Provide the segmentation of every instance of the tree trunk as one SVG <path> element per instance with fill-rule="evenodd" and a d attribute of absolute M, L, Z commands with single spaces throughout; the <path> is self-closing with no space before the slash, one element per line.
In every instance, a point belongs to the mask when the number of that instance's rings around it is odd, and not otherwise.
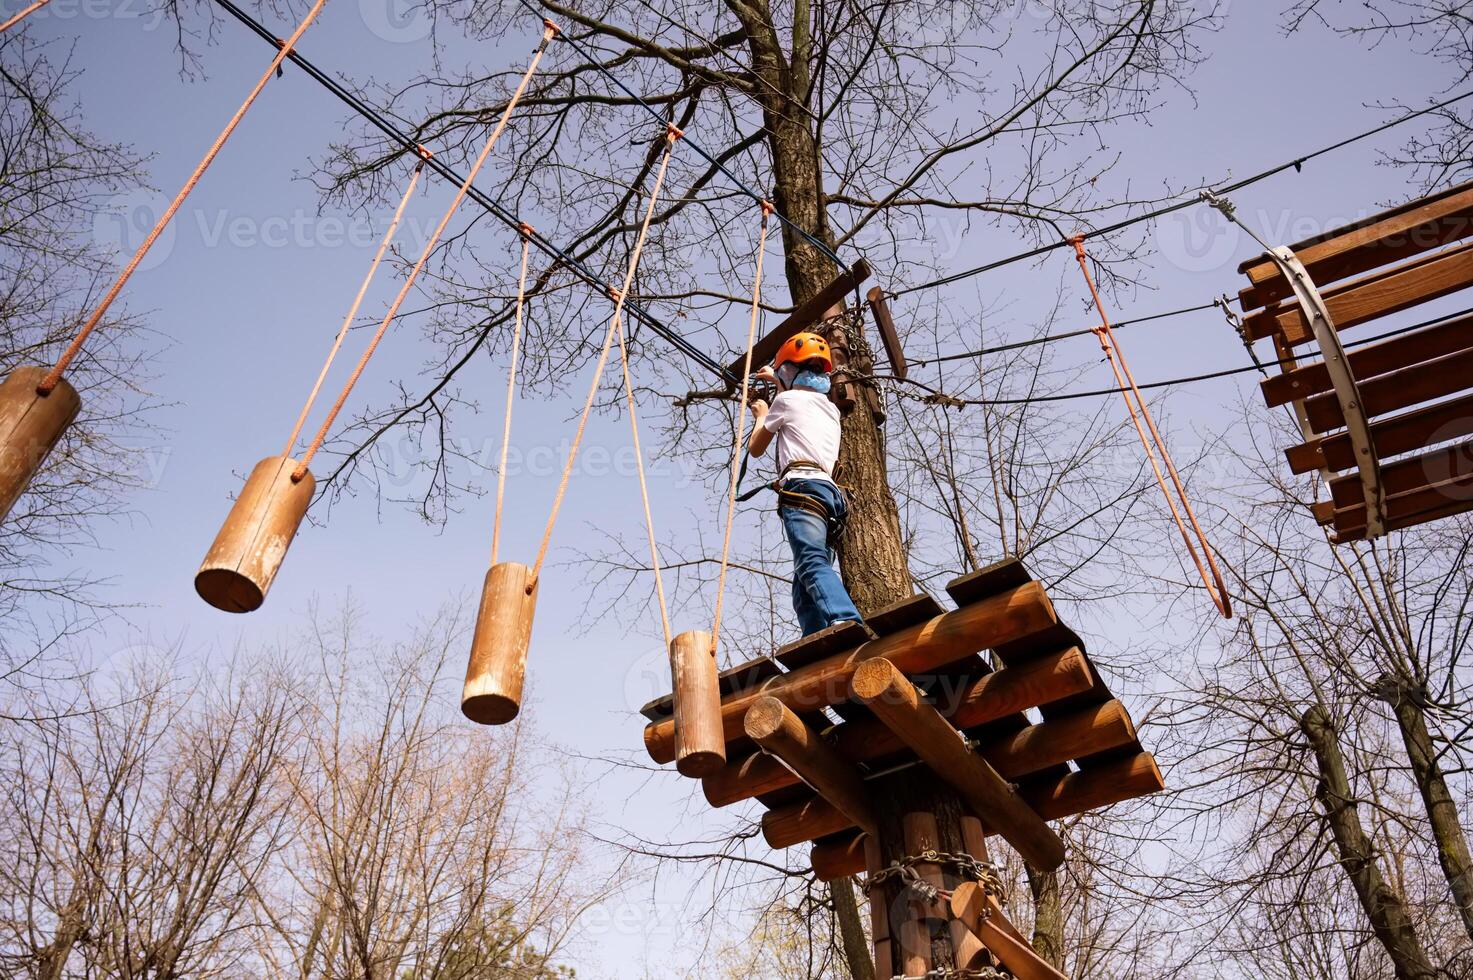
<path fill-rule="evenodd" d="M 1361 823 L 1335 728 L 1323 707 L 1315 706 L 1308 709 L 1300 720 L 1300 726 L 1310 742 L 1317 765 L 1319 780 L 1316 793 L 1332 832 L 1340 863 L 1349 878 L 1373 930 L 1392 962 L 1397 980 L 1434 980 L 1438 975 L 1427 956 L 1401 899 L 1385 881 L 1374 853 L 1374 848 Z"/>
<path fill-rule="evenodd" d="M 1412 772 L 1422 798 L 1436 845 L 1439 861 L 1468 935 L 1473 939 L 1473 861 L 1453 796 L 1449 790 L 1437 759 L 1437 752 L 1425 720 L 1425 697 L 1420 688 L 1387 675 L 1377 686 L 1393 709 L 1401 732 Z"/>
<path fill-rule="evenodd" d="M 875 980 L 875 972 L 869 947 L 864 931 L 854 888 L 850 878 L 844 877 L 830 882 L 829 887 L 845 956 L 853 980 Z"/>
<path fill-rule="evenodd" d="M 1064 920 L 1059 881 L 1057 872 L 1039 872 L 1031 866 L 1025 864 L 1030 890 L 1033 898 L 1035 914 L 1032 942 L 1033 950 L 1047 962 L 1062 972 L 1063 964 L 1063 940 Z"/>

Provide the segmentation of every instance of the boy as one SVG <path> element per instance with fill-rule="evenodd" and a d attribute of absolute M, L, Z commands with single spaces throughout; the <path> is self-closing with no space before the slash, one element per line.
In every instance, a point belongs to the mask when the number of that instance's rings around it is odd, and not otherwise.
<path fill-rule="evenodd" d="M 843 622 L 861 619 L 835 568 L 833 545 L 847 513 L 847 499 L 831 478 L 840 447 L 840 415 L 828 397 L 832 360 L 827 342 L 815 333 L 800 333 L 783 344 L 772 365 L 763 367 L 756 376 L 779 388 L 771 406 L 759 398 L 751 403 L 756 423 L 748 445 L 751 456 L 762 456 L 775 438 L 777 444 L 779 511 L 794 556 L 793 605 L 804 636 Z"/>

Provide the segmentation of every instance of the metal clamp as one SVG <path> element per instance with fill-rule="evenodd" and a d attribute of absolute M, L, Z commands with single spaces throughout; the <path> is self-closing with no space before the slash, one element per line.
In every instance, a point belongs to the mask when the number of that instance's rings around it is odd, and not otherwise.
<path fill-rule="evenodd" d="M 1288 246 L 1268 250 L 1268 254 L 1292 288 L 1305 318 L 1310 325 L 1337 397 L 1356 461 L 1366 507 L 1366 539 L 1371 540 L 1385 534 L 1385 496 L 1379 461 L 1358 386 L 1326 304 L 1318 288 L 1298 257 Z M 1306 431 L 1308 426 L 1301 409 L 1296 402 L 1296 408 Z"/>

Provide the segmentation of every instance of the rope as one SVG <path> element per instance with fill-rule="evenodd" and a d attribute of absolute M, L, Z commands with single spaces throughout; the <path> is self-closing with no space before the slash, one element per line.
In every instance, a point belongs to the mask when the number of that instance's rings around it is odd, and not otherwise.
<path fill-rule="evenodd" d="M 297 419 L 283 454 L 288 457 L 292 455 L 295 445 L 312 407 L 347 334 L 358 313 L 360 306 L 393 237 L 422 172 L 424 161 L 430 154 L 429 150 L 421 148 L 422 159 L 414 169 L 409 182 L 372 260 L 367 272 L 338 332 L 311 391 Z"/>
<path fill-rule="evenodd" d="M 466 194 L 467 190 L 502 134 L 511 115 L 524 93 L 551 39 L 560 30 L 551 20 L 544 20 L 544 33 L 528 67 L 490 135 L 433 232 L 374 335 L 291 477 L 294 483 L 305 477 L 311 460 L 321 446 L 330 428 L 408 294 Z"/>
<path fill-rule="evenodd" d="M 1123 353 L 1115 343 L 1107 312 L 1090 271 L 1083 236 L 1073 238 L 1077 260 L 1101 318 L 1101 324 L 1096 334 L 1120 388 L 1129 390 L 1123 393 L 1132 420 L 1164 497 L 1202 580 L 1216 607 L 1224 618 L 1231 618 L 1231 607 L 1225 584 L 1208 541 L 1200 526 L 1177 470 L 1140 390 L 1136 385 Z M 1157 450 L 1165 465 L 1181 505 L 1180 509 L 1168 488 L 1156 455 Z M 1200 555 L 1182 517 L 1183 509 L 1202 550 Z M 1146 427 L 1151 435 L 1147 439 Z"/>
<path fill-rule="evenodd" d="M 281 46 L 276 55 L 242 104 L 228 122 L 120 274 L 98 306 L 83 325 L 53 367 L 37 386 L 36 393 L 45 397 L 55 388 L 91 333 L 101 320 L 142 261 L 204 174 L 253 103 L 324 6 L 326 0 L 317 0 L 293 33 Z"/>
<path fill-rule="evenodd" d="M 761 214 L 749 327 L 736 420 L 736 427 L 722 552 L 712 630 L 712 656 L 718 650 L 724 598 L 724 591 L 729 564 L 729 551 L 741 472 L 740 460 L 744 451 L 746 412 L 757 326 L 760 318 L 760 299 L 766 241 L 769 228 L 769 216 L 774 211 L 770 203 L 762 201 Z"/>
<path fill-rule="evenodd" d="M 0 33 L 3 33 L 10 28 L 21 21 L 34 12 L 47 4 L 51 0 L 37 0 L 26 8 L 17 13 L 0 25 Z"/>
<path fill-rule="evenodd" d="M 666 144 L 650 194 L 649 201 L 629 262 L 621 289 L 610 290 L 615 306 L 594 372 L 589 391 L 560 480 L 559 485 L 532 570 L 528 586 L 529 591 L 535 586 L 547 553 L 553 529 L 566 493 L 575 460 L 598 389 L 614 335 L 618 332 L 622 343 L 621 322 L 627 296 L 637 269 L 660 190 L 663 184 L 675 143 L 683 134 L 679 128 L 666 122 Z M 669 631 L 667 623 L 666 627 L 667 641 Z"/>
<path fill-rule="evenodd" d="M 496 565 L 499 547 L 509 446 L 511 435 L 512 416 L 521 339 L 524 327 L 525 294 L 530 244 L 529 236 L 534 232 L 531 226 L 523 223 L 521 256 L 518 289 L 515 311 L 515 324 L 512 343 L 508 376 L 503 441 L 500 457 L 491 553 L 491 564 Z"/>

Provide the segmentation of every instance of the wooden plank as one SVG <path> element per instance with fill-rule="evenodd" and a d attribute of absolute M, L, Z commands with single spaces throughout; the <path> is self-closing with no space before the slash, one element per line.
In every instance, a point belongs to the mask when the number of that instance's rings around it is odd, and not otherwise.
<path fill-rule="evenodd" d="M 877 635 L 883 636 L 914 625 L 942 614 L 944 610 L 933 596 L 924 593 L 920 593 L 891 604 L 865 618 L 865 624 Z"/>
<path fill-rule="evenodd" d="M 871 287 L 867 294 L 867 300 L 878 329 L 893 375 L 902 380 L 908 378 L 908 367 L 888 303 L 885 292 L 881 287 Z"/>
<path fill-rule="evenodd" d="M 1053 870 L 1064 861 L 1064 848 L 1059 838 L 987 761 L 969 750 L 959 734 L 934 707 L 921 701 L 913 684 L 888 660 L 874 657 L 855 671 L 851 686 L 854 697 L 866 705 L 942 779 L 953 787 L 974 812 L 986 814 L 988 822 L 1027 860 L 1040 870 Z"/>
<path fill-rule="evenodd" d="M 1357 382 L 1363 412 L 1371 418 L 1465 390 L 1473 385 L 1473 348 Z M 1344 425 L 1344 418 L 1336 393 L 1330 392 L 1311 397 L 1303 403 L 1311 429 L 1317 433 L 1325 433 Z"/>
<path fill-rule="evenodd" d="M 1395 509 L 1400 511 L 1386 521 L 1386 529 L 1390 531 L 1406 529 L 1473 510 L 1473 476 L 1454 486 L 1428 487 L 1404 496 Z M 1334 541 L 1364 540 L 1366 532 L 1362 507 L 1357 518 L 1347 513 L 1337 512 L 1337 517 L 1344 517 L 1343 523 L 1337 520 Z M 1449 491 L 1456 491 L 1456 495 L 1449 496 Z"/>
<path fill-rule="evenodd" d="M 1312 277 L 1321 286 L 1417 255 L 1473 235 L 1473 182 L 1384 211 L 1359 222 L 1337 228 L 1291 246 Z M 1239 293 L 1243 310 L 1251 310 L 1292 295 L 1292 289 L 1280 274 L 1277 266 L 1266 255 L 1245 262 L 1238 268 L 1254 283 Z"/>
<path fill-rule="evenodd" d="M 833 625 L 785 645 L 776 652 L 775 657 L 786 668 L 793 670 L 849 649 L 875 638 L 875 634 L 865 624 L 857 622 L 846 622 Z"/>
<path fill-rule="evenodd" d="M 783 343 L 796 334 L 810 329 L 822 320 L 831 307 L 843 300 L 872 274 L 866 259 L 861 258 L 846 272 L 837 277 L 814 296 L 794 309 L 790 315 L 754 345 L 751 362 L 754 370 L 772 361 Z M 729 364 L 727 371 L 740 380 L 747 356 L 743 354 Z"/>
<path fill-rule="evenodd" d="M 1403 336 L 1390 338 L 1347 351 L 1347 361 L 1354 376 L 1359 379 L 1366 379 L 1458 351 L 1473 348 L 1473 314 L 1466 314 Z M 1333 386 L 1327 369 L 1321 360 L 1304 366 L 1290 369 L 1263 381 L 1260 385 L 1267 407 L 1276 407 L 1332 390 Z"/>
<path fill-rule="evenodd" d="M 1409 494 L 1426 487 L 1457 486 L 1469 478 L 1473 478 L 1473 439 L 1458 443 L 1381 466 L 1382 484 L 1389 507 L 1393 497 Z M 1330 491 L 1337 512 L 1351 510 L 1364 506 L 1360 480 L 1356 473 L 1331 480 Z"/>
<path fill-rule="evenodd" d="M 1340 331 L 1410 308 L 1473 285 L 1473 241 L 1438 253 L 1413 259 L 1405 263 L 1321 291 L 1332 320 Z M 1312 334 L 1296 302 L 1290 302 L 1254 314 L 1244 319 L 1244 328 L 1251 339 L 1262 339 L 1278 333 L 1293 347 L 1312 341 Z"/>
<path fill-rule="evenodd" d="M 1439 402 L 1405 413 L 1376 421 L 1369 427 L 1378 456 L 1384 460 L 1452 438 L 1473 434 L 1473 392 L 1454 399 Z M 1307 473 L 1326 468 L 1336 472 L 1351 469 L 1357 466 L 1348 433 L 1339 433 L 1289 448 L 1285 453 L 1292 472 Z"/>
<path fill-rule="evenodd" d="M 1019 586 L 1033 580 L 1031 575 L 1021 561 L 1011 558 L 954 579 L 946 585 L 946 591 L 959 606 L 978 601 Z"/>

